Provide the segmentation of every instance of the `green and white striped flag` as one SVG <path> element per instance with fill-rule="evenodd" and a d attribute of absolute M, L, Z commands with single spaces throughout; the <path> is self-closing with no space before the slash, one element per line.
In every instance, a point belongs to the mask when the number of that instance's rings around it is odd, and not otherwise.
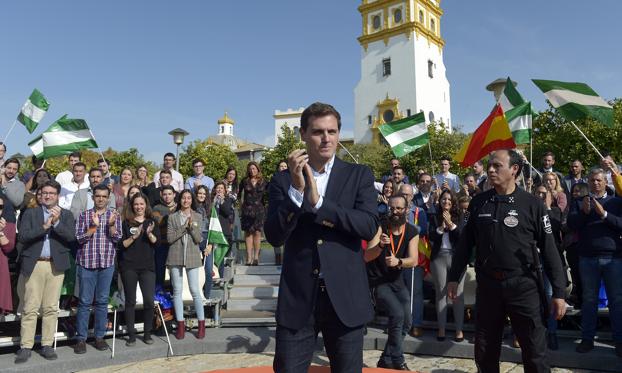
<path fill-rule="evenodd" d="M 532 123 L 533 111 L 530 102 L 525 102 L 517 106 L 506 112 L 505 115 L 507 121 L 515 143 L 517 144 L 529 144 L 531 140 L 532 130 Z"/>
<path fill-rule="evenodd" d="M 212 206 L 211 215 L 209 223 L 209 226 L 207 242 L 208 244 L 212 244 L 212 250 L 214 257 L 214 264 L 218 267 L 222 262 L 228 250 L 229 245 L 223 233 L 222 229 L 215 206 Z"/>
<path fill-rule="evenodd" d="M 548 80 L 539 80 L 533 79 L 534 84 L 542 91 L 547 99 L 567 120 L 572 121 L 582 119 L 589 117 L 609 126 L 613 126 L 613 108 L 593 90 L 587 84 L 574 82 L 564 82 Z"/>
<path fill-rule="evenodd" d="M 425 116 L 423 111 L 415 115 L 386 124 L 380 126 L 379 130 L 390 146 L 396 157 L 401 157 L 425 145 L 429 142 L 429 135 L 427 126 L 425 122 Z"/>
<path fill-rule="evenodd" d="M 50 126 L 44 133 L 30 142 L 29 146 L 37 158 L 44 159 L 69 154 L 80 149 L 91 148 L 97 148 L 98 146 L 91 132 L 86 123 L 83 119 L 71 119 L 64 115 Z"/>
<path fill-rule="evenodd" d="M 16 119 L 25 126 L 29 133 L 33 133 L 37 126 L 44 116 L 49 108 L 49 104 L 44 95 L 35 88 L 27 101 L 26 101 Z"/>
<path fill-rule="evenodd" d="M 503 91 L 499 98 L 498 102 L 501 106 L 504 112 L 505 113 L 518 106 L 524 103 L 525 101 L 520 94 L 516 89 L 512 80 L 508 77 Z"/>

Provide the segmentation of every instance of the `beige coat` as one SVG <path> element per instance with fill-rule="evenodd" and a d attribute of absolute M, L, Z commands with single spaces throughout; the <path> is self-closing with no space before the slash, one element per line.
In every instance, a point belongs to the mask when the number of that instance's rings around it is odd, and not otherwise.
<path fill-rule="evenodd" d="M 182 224 L 182 215 L 181 210 L 169 215 L 167 227 L 167 240 L 170 246 L 166 264 L 168 266 L 184 266 L 188 268 L 196 268 L 202 266 L 202 260 L 199 245 L 202 239 L 201 231 L 202 225 L 202 216 L 194 211 L 192 213 L 192 227 L 189 231 L 186 227 L 186 224 Z M 187 243 L 184 247 L 182 236 L 187 235 Z"/>

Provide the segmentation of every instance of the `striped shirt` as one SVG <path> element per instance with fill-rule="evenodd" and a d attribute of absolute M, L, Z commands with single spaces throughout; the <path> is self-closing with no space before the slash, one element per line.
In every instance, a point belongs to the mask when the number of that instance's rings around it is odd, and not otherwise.
<path fill-rule="evenodd" d="M 76 264 L 88 269 L 107 268 L 114 265 L 116 244 L 122 237 L 121 217 L 118 214 L 115 221 L 116 233 L 111 236 L 108 221 L 113 211 L 109 209 L 99 218 L 100 222 L 95 233 L 89 237 L 87 233 L 90 226 L 95 209 L 89 209 L 80 214 L 76 223 L 76 237 L 80 246 L 77 252 Z"/>

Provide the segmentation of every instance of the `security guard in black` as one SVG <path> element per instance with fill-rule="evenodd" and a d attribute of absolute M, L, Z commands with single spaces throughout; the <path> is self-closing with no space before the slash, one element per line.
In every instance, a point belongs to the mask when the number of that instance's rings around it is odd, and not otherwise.
<path fill-rule="evenodd" d="M 560 318 L 565 309 L 563 305 L 565 279 L 562 266 L 552 233 L 551 224 L 542 201 L 516 186 L 516 179 L 522 167 L 522 157 L 513 150 L 499 150 L 491 155 L 488 170 L 488 177 L 494 188 L 475 196 L 470 204 L 465 224 L 449 275 L 448 294 L 452 297 L 452 290 L 464 271 L 474 248 L 476 257 L 475 266 L 477 276 L 476 307 L 477 311 L 475 341 L 475 360 L 480 372 L 499 372 L 499 361 L 505 318 L 508 314 L 521 347 L 525 372 L 549 372 L 550 368 L 546 359 L 546 332 L 541 312 L 541 300 L 535 275 L 532 245 L 535 240 L 546 273 L 552 285 L 556 317 Z"/>

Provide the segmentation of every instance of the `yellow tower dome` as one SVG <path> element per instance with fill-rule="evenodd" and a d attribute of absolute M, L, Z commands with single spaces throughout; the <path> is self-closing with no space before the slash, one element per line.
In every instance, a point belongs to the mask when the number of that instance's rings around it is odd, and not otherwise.
<path fill-rule="evenodd" d="M 235 124 L 235 121 L 229 117 L 227 112 L 225 110 L 224 116 L 218 120 L 218 124 Z"/>

